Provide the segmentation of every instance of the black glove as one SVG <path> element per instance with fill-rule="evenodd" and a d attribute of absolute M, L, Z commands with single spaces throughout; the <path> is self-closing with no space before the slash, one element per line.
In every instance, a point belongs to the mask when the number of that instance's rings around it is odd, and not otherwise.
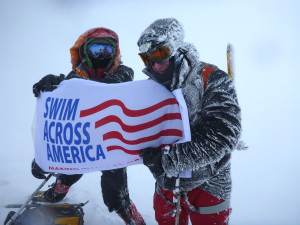
<path fill-rule="evenodd" d="M 33 176 L 38 179 L 44 179 L 47 177 L 44 175 L 49 173 L 44 171 L 43 171 L 36 162 L 35 159 L 32 162 L 31 171 Z"/>
<path fill-rule="evenodd" d="M 149 168 L 152 173 L 153 174 L 160 175 L 164 173 L 164 170 L 162 166 L 162 150 L 150 147 L 142 150 L 141 151 L 139 155 L 139 156 L 143 158 L 143 163 Z"/>
<path fill-rule="evenodd" d="M 65 76 L 62 74 L 59 75 L 61 76 L 57 76 L 55 75 L 49 74 L 42 78 L 40 81 L 33 85 L 33 92 L 36 98 L 37 97 L 40 95 L 40 91 L 52 91 L 57 88 L 58 85 L 63 81 Z"/>

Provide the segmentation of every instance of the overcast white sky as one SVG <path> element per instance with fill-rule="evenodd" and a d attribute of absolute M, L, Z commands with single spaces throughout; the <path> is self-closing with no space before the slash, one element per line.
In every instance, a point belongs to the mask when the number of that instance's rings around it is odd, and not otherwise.
<path fill-rule="evenodd" d="M 180 1 L 98 0 L 0 0 L 0 76 L 1 80 L 0 97 L 1 112 L 0 123 L 2 128 L 0 132 L 1 147 L 0 152 L 0 204 L 14 203 L 17 198 L 6 194 L 7 191 L 18 191 L 19 197 L 31 193 L 31 188 L 37 186 L 30 173 L 30 163 L 33 156 L 33 148 L 30 131 L 35 104 L 31 89 L 33 84 L 46 74 L 68 73 L 71 69 L 69 49 L 74 43 L 80 34 L 93 27 L 107 27 L 117 32 L 120 39 L 120 46 L 124 64 L 134 69 L 136 79 L 146 79 L 142 73 L 143 65 L 138 55 L 137 40 L 142 31 L 157 18 L 175 17 L 184 25 L 186 33 L 186 41 L 194 43 L 200 53 L 201 60 L 214 64 L 226 71 L 226 46 L 228 42 L 232 43 L 235 51 L 234 60 L 236 78 L 235 82 L 243 116 L 243 139 L 249 147 L 248 152 L 234 152 L 232 163 L 233 185 L 232 204 L 233 208 L 232 223 L 237 225 L 246 224 L 284 224 L 295 225 L 300 223 L 299 208 L 300 160 L 299 145 L 300 108 L 299 73 L 297 68 L 299 61 L 300 41 L 300 3 L 296 0 L 261 0 L 247 1 L 229 0 L 225 1 L 219 0 L 204 1 L 196 0 Z M 130 190 L 135 197 L 142 195 L 143 184 L 131 176 L 136 175 L 136 167 L 129 168 Z M 143 210 L 149 224 L 156 224 L 151 217 L 151 201 L 152 191 L 149 187 L 147 195 L 150 199 Z M 23 186 L 16 188 L 19 184 L 18 180 L 30 183 L 30 188 Z M 137 204 L 144 206 L 141 200 L 136 199 Z"/>

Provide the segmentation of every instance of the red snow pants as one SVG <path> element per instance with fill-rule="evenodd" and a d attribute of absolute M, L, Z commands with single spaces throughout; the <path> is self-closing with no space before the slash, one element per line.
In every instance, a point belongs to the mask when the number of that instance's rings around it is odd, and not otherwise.
<path fill-rule="evenodd" d="M 231 209 L 226 210 L 219 213 L 211 214 L 201 214 L 197 212 L 192 212 L 186 202 L 182 196 L 181 201 L 181 211 L 179 219 L 179 225 L 188 225 L 189 219 L 190 218 L 192 225 L 228 225 Z M 155 218 L 159 225 L 175 225 L 175 218 L 171 214 L 175 207 L 175 206 L 170 204 L 159 194 L 155 190 L 154 198 L 154 202 Z M 215 197 L 211 195 L 199 188 L 196 188 L 186 193 L 189 203 L 196 208 L 208 206 L 216 205 L 224 201 Z M 165 198 L 172 202 L 173 200 L 173 191 L 165 190 L 160 187 L 157 187 L 161 189 L 161 193 L 165 196 Z"/>

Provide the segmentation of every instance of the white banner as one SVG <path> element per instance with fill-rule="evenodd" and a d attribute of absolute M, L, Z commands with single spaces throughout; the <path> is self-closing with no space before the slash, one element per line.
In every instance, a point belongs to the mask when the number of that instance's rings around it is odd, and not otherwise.
<path fill-rule="evenodd" d="M 73 79 L 62 82 L 53 92 L 43 92 L 37 100 L 35 139 L 35 158 L 37 162 L 44 171 L 67 174 L 79 174 L 102 170 L 115 169 L 143 162 L 139 155 L 140 150 L 149 147 L 154 147 L 158 148 L 178 142 L 190 141 L 190 130 L 186 105 L 180 89 L 172 93 L 160 84 L 150 80 L 145 80 L 114 84 L 107 84 L 81 79 Z"/>

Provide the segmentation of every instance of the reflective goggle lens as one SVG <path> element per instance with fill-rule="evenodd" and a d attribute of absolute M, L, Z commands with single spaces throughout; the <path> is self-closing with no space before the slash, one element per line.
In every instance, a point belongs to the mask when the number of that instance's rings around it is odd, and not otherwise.
<path fill-rule="evenodd" d="M 97 58 L 101 55 L 105 58 L 111 58 L 113 57 L 114 49 L 113 47 L 105 45 L 92 45 L 88 46 L 88 51 L 89 55 L 93 57 L 93 58 Z"/>
<path fill-rule="evenodd" d="M 155 50 L 150 54 L 149 55 L 145 53 L 141 53 L 139 54 L 145 65 L 148 66 L 152 63 L 150 62 L 160 62 L 166 59 L 170 56 L 170 51 L 168 47 L 164 46 L 161 47 Z"/>

